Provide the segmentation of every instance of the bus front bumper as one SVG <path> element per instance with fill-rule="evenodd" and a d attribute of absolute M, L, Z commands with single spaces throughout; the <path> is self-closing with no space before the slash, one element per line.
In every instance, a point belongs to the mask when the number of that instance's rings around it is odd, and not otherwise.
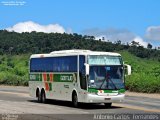
<path fill-rule="evenodd" d="M 102 96 L 94 94 L 88 94 L 87 97 L 87 101 L 85 102 L 90 103 L 107 103 L 118 102 L 122 102 L 124 100 L 125 96 L 125 94 L 120 94 L 113 96 Z"/>

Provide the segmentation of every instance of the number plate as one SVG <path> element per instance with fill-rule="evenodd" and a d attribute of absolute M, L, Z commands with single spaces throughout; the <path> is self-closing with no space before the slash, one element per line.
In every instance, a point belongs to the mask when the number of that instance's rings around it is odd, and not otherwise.
<path fill-rule="evenodd" d="M 105 98 L 105 100 L 111 100 L 111 98 Z"/>

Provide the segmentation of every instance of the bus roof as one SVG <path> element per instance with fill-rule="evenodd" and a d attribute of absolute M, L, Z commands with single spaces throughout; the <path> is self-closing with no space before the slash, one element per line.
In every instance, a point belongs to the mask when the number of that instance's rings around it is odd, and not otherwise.
<path fill-rule="evenodd" d="M 117 56 L 122 56 L 118 53 L 110 52 L 103 52 L 97 51 L 85 50 L 76 49 L 72 50 L 68 50 L 54 51 L 47 54 L 35 54 L 31 55 L 30 59 L 31 58 L 37 58 L 50 57 L 63 56 L 78 55 L 102 55 Z"/>

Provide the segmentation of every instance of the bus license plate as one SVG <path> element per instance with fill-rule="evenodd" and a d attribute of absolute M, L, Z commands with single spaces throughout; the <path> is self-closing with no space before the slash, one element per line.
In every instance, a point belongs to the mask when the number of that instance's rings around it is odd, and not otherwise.
<path fill-rule="evenodd" d="M 105 100 L 111 100 L 111 98 L 105 98 Z"/>

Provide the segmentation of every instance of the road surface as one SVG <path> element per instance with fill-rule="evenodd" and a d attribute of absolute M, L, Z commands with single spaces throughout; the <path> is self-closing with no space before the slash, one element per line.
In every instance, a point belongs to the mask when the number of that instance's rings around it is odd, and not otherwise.
<path fill-rule="evenodd" d="M 30 119 L 34 119 L 38 120 L 40 119 L 45 120 L 43 119 L 54 120 L 72 120 L 70 119 L 83 120 L 96 119 L 95 115 L 99 115 L 102 114 L 106 115 L 112 114 L 110 115 L 117 114 L 121 115 L 132 114 L 130 115 L 137 114 L 143 114 L 160 115 L 160 98 L 155 98 L 143 96 L 131 96 L 127 94 L 125 101 L 122 103 L 114 103 L 111 108 L 105 108 L 104 105 L 95 104 L 89 105 L 91 104 L 81 104 L 79 108 L 73 108 L 70 102 L 60 101 L 48 100 L 47 104 L 37 103 L 36 99 L 32 98 L 28 95 L 28 87 L 18 87 L 0 86 L 0 113 L 1 115 L 0 120 L 6 118 L 4 117 L 9 117 L 17 119 L 21 119 L 25 120 Z M 160 119 L 160 116 L 157 116 L 158 119 Z"/>

